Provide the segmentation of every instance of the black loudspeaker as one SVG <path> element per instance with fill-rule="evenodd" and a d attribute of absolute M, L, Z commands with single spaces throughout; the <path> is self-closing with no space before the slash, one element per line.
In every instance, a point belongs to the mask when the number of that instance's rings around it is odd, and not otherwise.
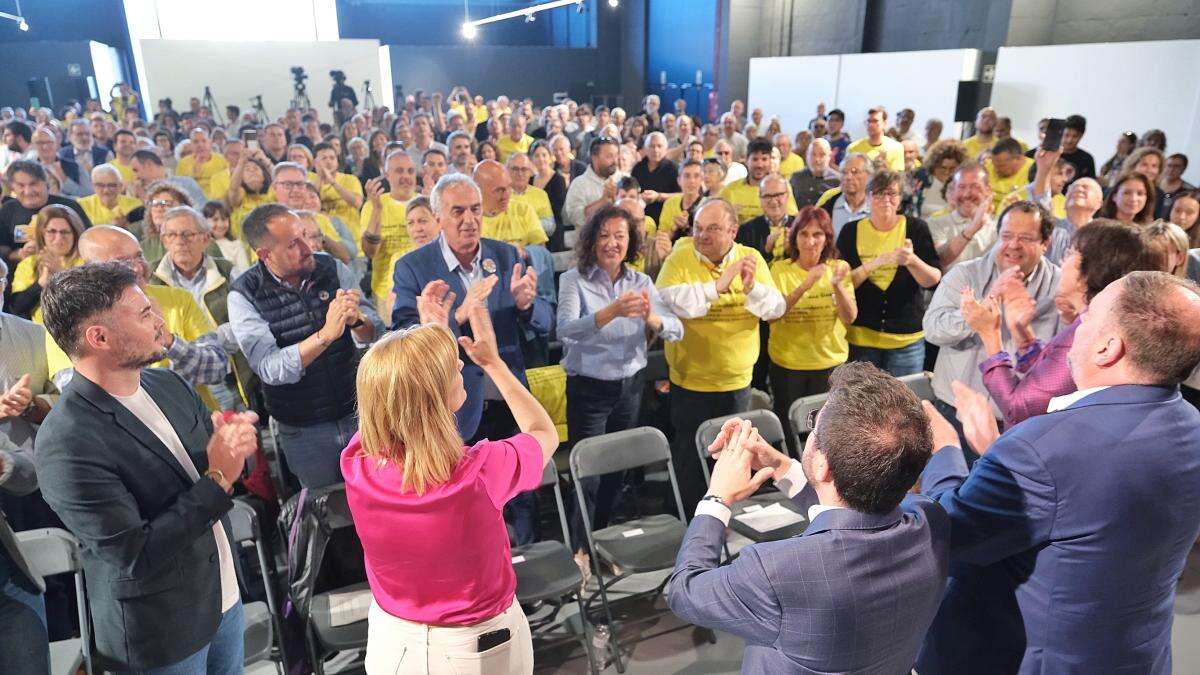
<path fill-rule="evenodd" d="M 954 122 L 973 122 L 979 109 L 988 105 L 990 101 L 991 85 L 977 81 L 959 81 Z"/>
<path fill-rule="evenodd" d="M 29 95 L 31 100 L 36 99 L 39 105 L 46 107 L 53 107 L 53 100 L 48 78 L 43 77 L 41 78 L 29 78 L 27 81 Z"/>

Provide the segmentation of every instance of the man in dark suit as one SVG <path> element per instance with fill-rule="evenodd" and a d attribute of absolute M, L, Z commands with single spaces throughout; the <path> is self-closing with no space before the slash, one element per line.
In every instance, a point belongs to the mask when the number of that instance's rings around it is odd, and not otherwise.
<path fill-rule="evenodd" d="M 999 437 L 983 396 L 962 390 L 959 413 L 968 442 L 983 456 L 969 473 L 952 427 L 929 407 L 937 451 L 922 475 L 922 491 L 938 500 L 950 515 L 952 569 L 945 595 L 917 665 L 921 675 L 948 673 L 1170 673 L 1172 611 L 1176 585 L 1200 529 L 1200 413 L 1181 398 L 1178 387 L 1200 360 L 1200 287 L 1161 272 L 1134 272 L 1109 285 L 1092 300 L 1074 336 L 1068 359 L 1078 392 L 1051 399 L 1048 413 L 1022 422 Z"/>
<path fill-rule="evenodd" d="M 501 357 L 521 382 L 526 383 L 520 340 L 521 328 L 529 328 L 538 336 L 546 336 L 554 319 L 549 303 L 536 295 L 537 275 L 533 268 L 523 266 L 515 246 L 482 237 L 482 194 L 473 179 L 462 174 L 447 174 L 438 181 L 431 194 L 431 203 L 442 234 L 437 239 L 400 258 L 393 271 L 393 285 L 396 297 L 391 324 L 394 330 L 432 321 L 447 324 L 455 337 L 471 334 L 466 314 L 476 304 L 485 304 L 491 316 Z M 516 423 L 496 388 L 464 352 L 460 356 L 465 364 L 462 371 L 467 399 L 456 414 L 461 435 L 471 443 L 484 438 L 505 438 L 517 433 Z M 518 544 L 533 541 L 536 520 L 531 493 L 525 493 L 512 500 Z"/>
<path fill-rule="evenodd" d="M 0 672 L 40 675 L 49 673 L 48 629 L 43 594 L 45 587 L 42 578 L 31 570 L 20 550 L 12 529 L 4 512 L 0 508 L 0 635 L 4 636 L 0 643 Z M 27 495 L 37 490 L 37 481 L 31 453 L 15 444 L 4 434 L 0 434 L 0 494 Z"/>
<path fill-rule="evenodd" d="M 949 529 L 945 512 L 925 497 L 906 495 L 931 453 L 931 436 L 917 397 L 902 383 L 867 363 L 849 363 L 833 371 L 828 402 L 821 408 L 799 464 L 768 445 L 741 419 L 727 423 L 710 451 L 720 451 L 707 496 L 700 502 L 681 549 L 667 590 L 670 608 L 686 621 L 736 634 L 747 641 L 742 673 L 816 673 L 839 672 L 893 674 L 909 672 L 937 607 L 947 574 Z M 781 491 L 808 504 L 810 524 L 802 536 L 781 541 L 747 546 L 731 564 L 718 567 L 731 506 L 773 476 Z"/>
<path fill-rule="evenodd" d="M 256 447 L 255 414 L 210 415 L 194 390 L 177 373 L 144 367 L 163 358 L 164 323 L 127 264 L 92 263 L 55 275 L 42 294 L 44 323 L 57 344 L 70 356 L 76 373 L 43 425 L 36 440 L 37 476 L 45 499 L 81 543 L 97 652 L 103 669 L 149 673 L 241 673 L 243 655 L 243 620 L 226 515 L 232 505 L 229 491 Z"/>

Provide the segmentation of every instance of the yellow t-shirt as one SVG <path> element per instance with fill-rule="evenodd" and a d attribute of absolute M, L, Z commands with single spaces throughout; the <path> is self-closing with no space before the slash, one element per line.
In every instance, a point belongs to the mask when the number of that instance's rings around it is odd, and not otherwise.
<path fill-rule="evenodd" d="M 527 153 L 534 140 L 530 135 L 524 134 L 520 140 L 516 141 L 512 140 L 511 136 L 506 134 L 498 140 L 496 144 L 499 154 L 499 160 L 502 164 L 507 161 L 508 157 L 514 153 Z"/>
<path fill-rule="evenodd" d="M 412 244 L 406 228 L 406 212 L 407 202 L 396 200 L 387 193 L 380 197 L 381 210 L 380 219 L 380 234 L 382 241 L 372 261 L 371 288 L 377 302 L 383 302 L 392 288 L 392 272 L 394 268 L 394 261 L 402 253 L 412 249 Z M 374 204 L 368 199 L 364 204 L 358 224 L 360 232 L 365 231 L 374 212 Z"/>
<path fill-rule="evenodd" d="M 190 155 L 180 160 L 175 169 L 175 175 L 192 177 L 197 181 L 206 197 L 211 200 L 221 199 L 229 187 L 228 171 L 229 167 L 227 161 L 223 155 L 214 152 L 208 161 L 202 164 L 198 173 L 194 173 L 194 156 Z M 213 180 L 222 172 L 227 173 L 223 180 Z"/>
<path fill-rule="evenodd" d="M 782 158 L 780 163 L 779 172 L 783 177 L 788 178 L 795 172 L 804 170 L 806 166 L 803 158 L 793 152 L 789 152 L 787 157 Z"/>
<path fill-rule="evenodd" d="M 968 159 L 976 160 L 982 152 L 989 151 L 996 142 L 995 136 L 989 141 L 984 141 L 977 134 L 961 141 L 967 153 Z"/>
<path fill-rule="evenodd" d="M 232 211 L 231 218 L 231 228 L 235 236 L 242 239 L 242 231 L 241 226 L 246 216 L 258 206 L 276 201 L 273 190 L 269 189 L 265 192 L 261 194 L 251 194 L 242 189 L 242 199 L 237 208 Z"/>
<path fill-rule="evenodd" d="M 656 235 L 657 231 L 657 225 L 651 216 L 645 216 L 641 236 L 642 243 L 650 242 Z M 634 270 L 645 273 L 645 256 L 639 252 L 636 258 L 628 265 Z"/>
<path fill-rule="evenodd" d="M 488 110 L 486 105 L 473 106 L 473 124 L 477 125 L 481 123 L 486 122 L 489 118 Z"/>
<path fill-rule="evenodd" d="M 132 185 L 136 179 L 136 175 L 134 172 L 131 164 L 123 164 L 114 156 L 110 162 L 112 164 L 119 170 L 122 180 L 125 185 Z"/>
<path fill-rule="evenodd" d="M 542 406 L 555 424 L 561 442 L 568 440 L 567 431 L 566 404 L 566 373 L 562 366 L 556 365 L 528 369 L 525 373 L 529 384 L 529 390 Z"/>
<path fill-rule="evenodd" d="M 143 205 L 142 201 L 134 197 L 119 194 L 115 208 L 110 209 L 102 204 L 98 194 L 93 194 L 79 199 L 78 203 L 88 217 L 92 225 L 114 224 L 116 216 L 126 216 L 133 210 Z"/>
<path fill-rule="evenodd" d="M 362 230 L 365 225 L 360 226 L 360 214 L 358 209 L 344 199 L 331 184 L 323 184 L 320 189 L 320 199 L 323 212 L 340 219 L 349 227 L 356 240 L 360 239 Z M 360 181 L 353 175 L 342 173 L 335 173 L 335 182 L 352 193 L 362 197 L 364 193 Z M 315 185 L 317 181 L 317 174 L 310 172 L 307 179 Z"/>
<path fill-rule="evenodd" d="M 531 207 L 540 221 L 544 220 L 548 218 L 552 220 L 554 216 L 551 204 L 547 194 L 543 189 L 533 185 L 529 185 L 522 193 L 513 192 L 509 202 L 521 202 Z"/>
<path fill-rule="evenodd" d="M 1006 197 L 1015 190 L 1022 188 L 1031 182 L 1030 177 L 1030 170 L 1035 162 L 1029 158 L 1023 158 L 1022 167 L 1009 177 L 999 177 L 990 157 L 985 163 L 993 193 L 993 205 L 997 214 L 1001 211 L 999 208 Z"/>
<path fill-rule="evenodd" d="M 1018 188 L 1005 196 L 1000 205 L 995 211 L 997 215 L 1009 206 L 1017 201 L 1029 199 L 1026 189 Z M 1054 194 L 1051 198 L 1051 213 L 1053 217 L 1060 220 L 1066 218 L 1065 206 L 1066 200 L 1065 195 L 1061 194 Z M 931 217 L 937 217 L 936 213 Z"/>
<path fill-rule="evenodd" d="M 737 208 L 739 216 L 739 225 L 744 223 L 763 214 L 759 193 L 759 188 L 757 184 L 751 183 L 747 180 L 736 181 L 726 186 L 720 193 L 720 198 L 728 200 Z M 794 215 L 798 213 L 798 207 L 789 189 L 787 209 L 787 215 Z"/>
<path fill-rule="evenodd" d="M 821 207 L 832 200 L 836 200 L 839 195 L 841 195 L 842 191 L 841 187 L 835 187 L 827 190 L 821 194 L 814 206 Z"/>
<path fill-rule="evenodd" d="M 902 144 L 889 137 L 883 136 L 880 146 L 872 146 L 866 136 L 851 143 L 846 149 L 846 153 L 859 153 L 867 155 L 873 162 L 878 156 L 883 155 L 889 169 L 896 171 L 904 171 L 904 153 Z"/>
<path fill-rule="evenodd" d="M 844 261 L 830 260 L 827 264 L 825 275 L 815 284 L 779 319 L 770 323 L 768 353 L 773 363 L 787 369 L 801 371 L 829 369 L 847 361 L 849 354 L 849 344 L 846 337 L 848 328 L 839 318 L 833 298 L 833 274 L 835 265 L 848 265 Z M 803 284 L 808 272 L 792 260 L 780 260 L 770 264 L 771 275 L 780 291 L 785 297 Z M 854 287 L 850 274 L 846 274 L 841 286 L 851 298 L 854 294 Z"/>
<path fill-rule="evenodd" d="M 682 205 L 682 199 L 680 195 L 674 195 L 665 200 L 662 207 L 657 225 L 657 229 L 661 229 L 666 228 L 674 232 L 675 224 L 675 219 L 683 212 Z"/>
<path fill-rule="evenodd" d="M 142 288 L 146 294 L 158 307 L 162 313 L 166 329 L 178 337 L 191 342 L 208 333 L 214 332 L 217 328 L 206 309 L 202 308 L 188 291 L 179 288 L 157 285 L 148 285 Z M 73 367 L 68 357 L 47 332 L 46 341 L 47 367 L 51 377 L 62 371 Z M 212 411 L 220 410 L 219 405 L 206 386 L 200 385 L 195 389 Z M 170 362 L 165 359 L 148 366 L 154 368 L 170 368 Z"/>
<path fill-rule="evenodd" d="M 739 276 L 735 277 L 729 289 L 710 304 L 707 314 L 693 319 L 683 319 L 684 333 L 682 340 L 665 344 L 665 356 L 668 363 L 670 380 L 674 384 L 693 391 L 722 392 L 744 388 L 750 384 L 754 364 L 759 356 L 759 318 L 746 309 L 746 296 Z M 725 268 L 725 261 L 719 267 L 698 255 L 691 241 L 681 240 L 664 262 L 656 283 L 659 290 L 682 284 L 708 283 L 717 280 Z M 750 255 L 758 259 L 754 283 L 775 287 L 768 267 L 757 250 L 735 243 L 728 264 Z"/>
<path fill-rule="evenodd" d="M 889 231 L 883 232 L 872 226 L 869 218 L 865 219 L 856 230 L 856 246 L 862 264 L 866 264 L 878 256 L 903 246 L 907 235 L 907 222 L 905 217 L 901 216 L 896 226 Z M 850 343 L 858 346 L 883 349 L 894 349 L 904 347 L 923 337 L 923 331 L 907 334 L 888 333 L 860 326 L 848 326 L 847 337 Z M 897 264 L 885 264 L 872 271 L 863 283 L 872 283 L 882 290 L 886 291 L 894 279 L 898 269 Z"/>
<path fill-rule="evenodd" d="M 36 282 L 38 277 L 37 265 L 39 257 L 36 253 L 22 260 L 17 266 L 14 272 L 11 289 L 14 293 L 26 290 Z M 83 265 L 83 259 L 76 255 L 66 261 L 63 269 L 69 269 Z"/>
<path fill-rule="evenodd" d="M 510 200 L 507 211 L 495 215 L 483 217 L 482 236 L 512 244 L 528 245 L 545 244 L 548 239 L 533 208 L 523 202 Z"/>

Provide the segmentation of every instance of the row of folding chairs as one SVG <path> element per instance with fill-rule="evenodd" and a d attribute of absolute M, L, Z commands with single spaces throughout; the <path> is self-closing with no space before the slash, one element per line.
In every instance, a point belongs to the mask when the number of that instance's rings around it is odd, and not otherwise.
<path fill-rule="evenodd" d="M 32 572 L 42 578 L 68 574 L 72 575 L 75 587 L 80 637 L 57 641 L 50 645 L 50 672 L 54 675 L 74 675 L 81 669 L 90 675 L 95 671 L 91 653 L 91 626 L 80 542 L 69 532 L 60 528 L 43 528 L 15 533 L 17 543 Z M 245 625 L 244 637 L 245 653 L 244 666 L 273 659 L 278 669 L 278 661 L 273 658 L 273 644 L 279 631 L 276 602 L 269 574 L 270 567 L 257 516 L 253 508 L 243 501 L 235 500 L 230 515 L 233 541 L 240 547 L 252 547 L 255 551 L 265 591 L 265 602 L 248 602 L 244 605 Z M 244 589 L 246 585 L 242 578 L 242 566 L 238 565 L 239 581 Z"/>

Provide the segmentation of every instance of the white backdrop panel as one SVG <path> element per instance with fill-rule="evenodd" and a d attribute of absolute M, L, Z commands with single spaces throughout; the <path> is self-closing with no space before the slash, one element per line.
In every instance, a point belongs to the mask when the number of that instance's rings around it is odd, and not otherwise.
<path fill-rule="evenodd" d="M 899 110 L 906 107 L 914 110 L 916 117 L 913 127 L 923 139 L 924 122 L 930 118 L 940 119 L 944 124 L 943 137 L 954 136 L 954 116 L 959 80 L 978 80 L 980 51 L 972 49 L 846 54 L 841 57 L 837 106 L 846 113 L 846 130 L 856 139 L 865 136 L 866 110 L 877 105 L 883 105 L 889 113 L 889 124 L 893 124 Z"/>
<path fill-rule="evenodd" d="M 274 119 L 284 113 L 293 97 L 292 80 L 289 70 L 292 66 L 302 66 L 310 76 L 307 82 L 308 94 L 314 107 L 327 117 L 329 93 L 333 83 L 327 74 L 332 70 L 343 70 L 361 100 L 363 80 L 370 79 L 378 102 L 383 104 L 380 47 L 377 40 L 357 40 L 253 43 L 191 40 L 141 40 L 141 47 L 149 89 L 155 98 L 172 97 L 177 109 L 185 109 L 188 97 L 200 96 L 205 85 L 210 86 L 218 105 L 238 105 L 245 111 L 249 110 L 251 97 L 261 94 L 268 115 Z M 223 118 L 223 110 L 212 113 Z"/>
<path fill-rule="evenodd" d="M 1151 127 L 1163 129 L 1168 138 L 1168 152 L 1184 152 L 1192 160 L 1185 176 L 1193 184 L 1200 179 L 1200 40 L 1183 40 L 1000 48 L 991 100 L 998 113 L 1014 119 L 1014 134 L 1032 144 L 1037 138 L 1036 123 L 1043 117 L 1061 117 L 1078 112 L 1088 118 L 1087 133 L 1081 145 L 1095 156 L 1097 168 L 1112 155 L 1119 133 L 1132 130 L 1139 135 Z"/>
<path fill-rule="evenodd" d="M 837 76 L 840 57 L 836 55 L 823 56 L 805 56 L 758 58 L 751 59 L 749 69 L 748 102 L 750 109 L 761 108 L 767 119 L 776 114 L 780 117 L 783 130 L 791 135 L 804 128 L 815 114 L 816 106 L 823 101 L 831 109 L 837 96 Z"/>

